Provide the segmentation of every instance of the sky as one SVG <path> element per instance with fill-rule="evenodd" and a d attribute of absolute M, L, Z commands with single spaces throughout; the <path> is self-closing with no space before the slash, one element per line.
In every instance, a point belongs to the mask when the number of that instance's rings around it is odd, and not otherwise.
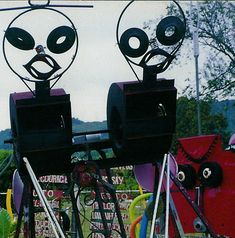
<path fill-rule="evenodd" d="M 136 81 L 135 75 L 134 75 L 120 51 L 116 39 L 116 25 L 121 12 L 128 2 L 126 1 L 78 1 L 66 1 L 66 4 L 91 4 L 94 8 L 56 8 L 68 16 L 74 24 L 77 30 L 79 43 L 77 56 L 72 65 L 55 86 L 55 88 L 64 88 L 71 98 L 72 116 L 84 121 L 101 121 L 106 120 L 106 106 L 108 91 L 110 86 L 113 82 L 128 81 Z M 9 93 L 28 91 L 28 90 L 18 77 L 12 72 L 5 62 L 2 51 L 0 51 L 0 68 L 1 72 L 0 95 L 0 131 L 10 127 L 9 108 Z M 129 14 L 124 15 L 123 19 L 120 23 L 120 32 L 133 26 L 147 21 L 164 12 L 166 1 L 138 1 L 139 5 L 132 9 Z M 170 78 L 174 78 L 176 87 L 180 93 L 185 85 L 185 79 L 194 77 L 194 61 L 192 60 L 181 64 L 184 66 L 175 65 L 163 73 L 158 77 Z M 37 16 L 35 20 L 29 20 L 26 24 L 22 23 L 21 28 L 36 29 L 37 38 L 44 36 L 43 28 L 47 26 L 47 15 Z M 0 41 L 2 46 L 4 32 L 13 18 L 23 11 L 21 10 L 0 12 Z M 16 1 L 0 1 L 0 8 L 19 6 L 27 6 L 29 1 L 20 0 Z M 10 47 L 6 47 L 9 53 L 11 62 L 15 63 L 20 62 L 21 56 L 18 51 L 11 51 Z M 55 1 L 51 0 L 50 4 L 63 4 L 65 1 Z M 191 47 L 183 49 L 183 52 L 192 50 Z M 56 16 L 50 18 L 57 22 Z M 140 69 L 136 69 L 140 74 L 140 78 L 142 73 Z M 61 56 L 59 60 L 68 59 Z"/>

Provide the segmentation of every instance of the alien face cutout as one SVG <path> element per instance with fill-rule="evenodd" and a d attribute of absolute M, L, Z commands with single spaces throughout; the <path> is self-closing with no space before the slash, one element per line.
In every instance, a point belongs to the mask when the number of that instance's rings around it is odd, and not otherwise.
<path fill-rule="evenodd" d="M 178 4 L 173 0 L 171 4 L 175 3 L 173 8 L 177 7 L 180 12 L 181 18 L 174 16 L 168 14 L 168 3 L 163 1 L 160 2 L 156 1 L 151 1 L 147 3 L 144 1 L 131 1 L 123 11 L 120 16 L 117 27 L 117 39 L 120 50 L 128 62 L 141 67 L 146 71 L 147 70 L 153 76 L 166 70 L 174 58 L 183 41 L 185 33 L 185 18 L 183 12 Z M 147 15 L 147 19 L 143 18 Z"/>
<path fill-rule="evenodd" d="M 62 13 L 56 10 L 48 8 L 42 8 L 40 9 L 28 10 L 17 16 L 10 24 L 5 32 L 3 45 L 4 55 L 9 66 L 21 79 L 34 82 L 38 81 L 58 79 L 70 66 L 74 60 L 78 46 L 78 39 L 76 30 L 71 20 Z"/>

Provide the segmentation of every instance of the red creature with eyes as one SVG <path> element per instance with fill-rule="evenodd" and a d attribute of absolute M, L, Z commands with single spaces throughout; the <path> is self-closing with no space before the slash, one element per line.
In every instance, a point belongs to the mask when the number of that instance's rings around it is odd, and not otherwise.
<path fill-rule="evenodd" d="M 226 151 L 222 147 L 222 143 L 220 135 L 205 135 L 207 136 L 202 136 L 179 139 L 179 145 L 176 159 L 179 166 L 178 175 L 178 179 L 187 191 L 193 201 L 197 204 L 213 230 L 217 234 L 223 237 L 235 237 L 235 228 L 234 224 L 235 218 L 235 155 L 232 150 L 232 144 Z M 172 194 L 178 213 L 181 222 L 185 233 L 206 233 L 206 228 L 203 223 L 183 196 L 175 186 L 172 190 Z"/>

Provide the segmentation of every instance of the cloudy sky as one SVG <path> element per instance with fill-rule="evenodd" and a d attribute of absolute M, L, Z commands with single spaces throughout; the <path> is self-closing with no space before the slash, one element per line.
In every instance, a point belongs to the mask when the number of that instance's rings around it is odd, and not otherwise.
<path fill-rule="evenodd" d="M 56 8 L 63 12 L 73 21 L 78 33 L 79 43 L 78 54 L 71 68 L 67 71 L 56 85 L 55 88 L 64 88 L 71 96 L 72 112 L 73 116 L 85 121 L 101 121 L 106 119 L 106 103 L 108 90 L 112 82 L 136 80 L 135 76 L 129 67 L 121 53 L 117 45 L 116 36 L 116 27 L 119 16 L 121 12 L 128 2 L 124 1 L 66 1 L 66 4 L 90 4 L 94 6 L 88 9 L 76 8 Z M 28 90 L 20 80 L 9 68 L 5 62 L 2 51 L 1 50 L 0 55 L 1 78 L 0 89 L 0 131 L 9 127 L 9 107 L 8 102 L 10 93 L 15 92 L 20 92 Z M 143 23 L 164 12 L 166 1 L 138 1 L 140 5 L 136 5 L 130 13 L 126 15 L 120 25 L 121 31 L 137 25 Z M 194 77 L 194 65 L 192 60 L 182 70 L 182 66 L 175 66 L 160 75 L 160 77 L 175 78 L 177 87 L 179 92 L 184 88 L 184 79 Z M 2 42 L 4 33 L 12 19 L 22 12 L 22 10 L 0 12 L 0 33 L 0 42 Z M 36 28 L 36 35 L 43 36 L 43 27 L 47 25 L 46 16 L 36 17 L 38 18 L 21 25 L 21 27 L 31 27 L 35 29 L 34 24 L 38 24 Z M 27 6 L 29 2 L 24 0 L 12 1 L 4 1 L 0 0 L 0 8 L 19 6 Z M 11 58 L 18 60 L 19 53 L 10 52 Z M 51 0 L 51 4 L 62 4 L 63 1 L 55 1 Z M 191 47 L 184 50 L 190 51 Z"/>

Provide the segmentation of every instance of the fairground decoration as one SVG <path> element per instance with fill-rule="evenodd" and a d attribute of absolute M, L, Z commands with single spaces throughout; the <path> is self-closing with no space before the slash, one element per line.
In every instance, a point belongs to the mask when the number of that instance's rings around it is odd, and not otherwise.
<path fill-rule="evenodd" d="M 3 41 L 3 51 L 6 62 L 10 68 L 24 83 L 29 88 L 30 92 L 16 93 L 10 94 L 10 106 L 11 126 L 14 144 L 13 144 L 20 173 L 24 173 L 22 157 L 26 156 L 37 174 L 59 173 L 71 170 L 70 159 L 72 140 L 71 108 L 69 95 L 62 89 L 51 89 L 55 84 L 69 68 L 73 62 L 76 56 L 78 48 L 78 34 L 72 21 L 65 14 L 49 5 L 49 1 L 46 5 L 34 5 L 29 1 L 30 5 L 27 10 L 21 13 L 14 18 L 6 29 Z M 58 166 L 54 166 L 53 157 L 60 160 Z M 32 89 L 30 83 L 35 83 L 35 90 Z M 36 21 L 31 21 L 31 19 L 40 19 L 40 24 Z M 52 80 L 53 84 L 49 84 Z"/>
<path fill-rule="evenodd" d="M 235 156 L 234 152 L 235 138 L 234 134 L 230 139 L 229 146 L 223 150 L 221 135 L 205 135 L 179 139 L 179 143 L 177 155 L 175 158 L 171 155 L 168 160 L 170 175 L 169 185 L 171 189 L 168 196 L 167 174 L 160 178 L 159 182 L 161 190 L 161 194 L 156 215 L 157 222 L 156 227 L 158 234 L 167 234 L 171 237 L 216 237 L 225 238 L 234 237 L 235 231 L 233 225 L 235 204 L 233 199 L 235 186 L 233 182 L 234 180 Z M 150 192 L 154 191 L 154 176 L 156 169 L 151 163 L 144 165 L 136 165 L 134 170 L 137 181 L 143 188 Z M 132 225 L 136 227 L 132 233 L 132 237 L 148 237 L 148 227 L 153 205 L 153 198 L 150 197 L 144 213 L 140 219 L 137 218 Z M 163 198 L 165 211 L 161 216 L 158 209 L 162 210 L 162 200 Z M 170 211 L 169 221 L 166 222 L 165 218 L 168 208 Z M 140 229 L 135 225 L 140 222 Z M 167 199 L 170 203 L 167 209 Z M 169 224 L 169 230 L 164 226 Z"/>
<path fill-rule="evenodd" d="M 202 136 L 179 139 L 179 145 L 176 159 L 178 163 L 178 179 L 186 190 L 191 200 L 195 202 L 207 219 L 212 229 L 214 229 L 215 233 L 222 235 L 218 237 L 235 237 L 235 229 L 233 223 L 235 216 L 234 210 L 235 206 L 234 196 L 235 188 L 234 180 L 235 158 L 233 147 L 235 143 L 234 136 L 231 138 L 229 147 L 224 151 L 220 135 L 206 135 L 206 136 Z M 185 199 L 182 194 L 174 187 L 172 190 L 172 194 L 183 228 L 186 233 L 208 233 L 208 229 L 198 215 Z"/>
<path fill-rule="evenodd" d="M 23 7 L 0 9 L 0 11 L 20 11 L 9 24 L 5 31 L 3 42 L 3 53 L 8 66 L 28 88 L 28 92 L 14 93 L 10 94 L 10 114 L 12 137 L 8 142 L 13 144 L 14 154 L 19 174 L 15 174 L 15 189 L 19 195 L 16 200 L 18 217 L 15 238 L 19 237 L 22 220 L 24 213 L 24 236 L 35 238 L 35 214 L 33 192 L 34 187 L 55 236 L 64 238 L 71 234 L 78 234 L 79 238 L 84 238 L 83 229 L 77 204 L 78 199 L 84 189 L 91 188 L 94 196 L 95 212 L 99 211 L 99 228 L 96 223 L 90 226 L 91 230 L 88 237 L 128 237 L 114 187 L 110 168 L 119 166 L 128 165 L 146 166 L 145 163 L 151 163 L 154 180 L 151 186 L 153 194 L 149 200 L 153 203 L 147 217 L 143 215 L 142 222 L 141 238 L 147 237 L 146 228 L 148 220 L 152 220 L 151 229 L 149 237 L 153 238 L 159 230 L 155 228 L 158 217 L 158 205 L 165 208 L 165 237 L 168 237 L 169 211 L 170 205 L 180 237 L 185 237 L 177 217 L 177 213 L 170 192 L 170 186 L 182 187 L 180 182 L 176 179 L 177 165 L 172 156 L 168 155 L 176 122 L 176 96 L 177 92 L 174 86 L 174 79 L 167 79 L 159 77 L 170 65 L 183 42 L 186 28 L 185 16 L 180 6 L 176 1 L 172 1 L 175 16 L 169 15 L 167 5 L 163 4 L 165 11 L 159 11 L 159 1 L 154 8 L 151 1 L 130 1 L 121 13 L 117 23 L 116 34 L 117 43 L 121 52 L 136 77 L 137 81 L 113 83 L 109 89 L 107 105 L 107 130 L 76 133 L 72 133 L 72 123 L 70 97 L 63 89 L 54 89 L 55 85 L 67 71 L 73 63 L 78 51 L 78 35 L 77 28 L 68 16 L 58 9 L 73 7 L 93 7 L 89 5 L 52 5 L 49 0 L 42 4 L 35 4 L 30 0 L 27 6 Z M 53 174 L 67 174 L 68 188 L 67 193 L 70 197 L 74 214 L 74 227 L 69 230 L 61 227 L 38 181 L 38 177 Z M 199 170 L 201 182 L 209 186 L 218 186 L 222 181 L 222 174 L 220 166 L 216 163 L 210 164 L 203 163 Z M 208 223 L 198 205 L 189 200 L 190 204 L 196 211 L 207 233 L 215 237 L 215 232 Z M 139 6 L 147 17 L 145 22 L 139 22 L 135 9 Z M 220 175 L 219 179 L 207 179 L 211 174 L 214 167 Z M 107 158 L 106 149 L 112 149 L 114 154 L 113 158 Z M 100 139 L 99 133 L 108 133 L 108 139 Z M 148 28 L 146 22 L 155 20 L 152 28 Z M 108 204 L 112 204 L 112 210 L 107 212 L 105 208 Z M 76 152 L 83 152 L 86 156 L 76 157 Z M 148 19 L 148 11 L 152 11 L 154 18 Z M 179 173 L 178 178 L 183 181 L 184 173 Z M 118 223 L 113 227 L 112 221 L 114 216 Z M 166 192 L 166 199 L 162 199 L 160 193 Z M 187 197 L 187 191 L 181 189 L 180 192 Z M 75 198 L 74 189 L 75 183 L 78 190 Z M 98 158 L 94 159 L 93 150 L 98 154 Z M 164 190 L 160 189 L 162 184 L 166 184 Z M 167 177 L 163 180 L 167 166 Z M 135 23 L 128 19 L 134 17 Z M 116 213 L 108 218 L 107 214 Z M 131 237 L 136 234 L 131 231 Z M 160 16 L 155 16 L 158 11 Z M 209 157 L 209 153 L 204 156 Z"/>
<path fill-rule="evenodd" d="M 175 127 L 176 101 L 176 90 L 174 86 L 174 79 L 168 80 L 162 78 L 158 78 L 158 74 L 164 72 L 172 62 L 184 39 L 186 26 L 184 14 L 177 2 L 173 1 L 178 11 L 180 17 L 173 16 L 161 17 L 158 22 L 153 26 L 153 32 L 143 27 L 143 22 L 138 24 L 138 16 L 135 15 L 136 21 L 127 30 L 126 27 L 135 13 L 136 7 L 139 7 L 143 12 L 147 12 L 151 9 L 154 14 L 154 19 L 157 19 L 155 14 L 159 11 L 157 3 L 156 7 L 150 6 L 141 1 L 131 1 L 124 9 L 121 14 L 117 24 L 116 35 L 118 45 L 124 57 L 137 78 L 138 82 L 125 82 L 113 83 L 110 88 L 108 96 L 107 111 L 107 122 L 113 149 L 115 154 L 122 163 L 142 164 L 145 162 L 152 162 L 161 161 L 165 153 L 169 150 Z M 133 67 L 141 67 L 143 71 L 140 77 Z"/>

